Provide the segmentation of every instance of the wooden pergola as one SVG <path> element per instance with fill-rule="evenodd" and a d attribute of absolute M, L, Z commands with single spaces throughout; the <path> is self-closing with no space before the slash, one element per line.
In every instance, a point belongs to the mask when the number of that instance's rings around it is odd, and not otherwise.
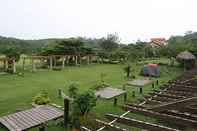
<path fill-rule="evenodd" d="M 89 64 L 93 61 L 91 61 L 93 56 L 95 55 L 88 54 L 86 55 L 81 56 L 83 55 L 57 55 L 41 56 L 32 56 L 25 58 L 24 56 L 23 61 L 26 61 L 24 60 L 27 59 L 31 59 L 32 63 L 32 71 L 36 71 L 36 67 L 35 60 L 49 60 L 49 69 L 52 70 L 55 66 L 56 68 L 57 63 L 57 59 L 61 59 L 62 61 L 62 69 L 64 69 L 66 64 L 68 65 L 69 63 L 69 59 L 73 59 L 75 61 L 75 65 L 77 65 L 81 64 L 81 60 L 83 60 L 80 58 L 85 57 L 88 65 Z M 24 63 L 26 62 L 24 62 L 22 62 Z M 23 66 L 24 68 L 24 65 Z"/>
<path fill-rule="evenodd" d="M 16 62 L 15 58 L 9 58 L 3 57 L 5 58 L 0 58 L 0 62 L 3 62 L 3 65 L 4 71 L 8 71 L 9 68 L 11 68 L 12 72 L 12 73 L 16 73 Z M 10 60 L 12 64 L 11 65 L 11 66 L 9 64 Z"/>

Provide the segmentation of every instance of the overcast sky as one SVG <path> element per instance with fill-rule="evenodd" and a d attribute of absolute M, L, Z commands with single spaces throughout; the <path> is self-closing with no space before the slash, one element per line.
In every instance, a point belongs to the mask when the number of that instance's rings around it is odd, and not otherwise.
<path fill-rule="evenodd" d="M 138 39 L 144 40 L 148 40 L 153 37 L 163 37 L 167 38 L 172 35 L 181 35 L 190 30 L 197 31 L 197 0 L 0 0 L 0 35 L 19 38 L 28 39 L 52 38 L 56 37 L 60 38 L 80 36 L 85 37 L 95 37 L 97 38 L 105 36 L 109 33 L 117 32 L 122 41 L 127 43 L 135 41 Z"/>

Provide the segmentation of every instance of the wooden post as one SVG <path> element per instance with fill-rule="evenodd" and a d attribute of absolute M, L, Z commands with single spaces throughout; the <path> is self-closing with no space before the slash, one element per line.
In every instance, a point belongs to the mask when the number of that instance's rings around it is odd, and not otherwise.
<path fill-rule="evenodd" d="M 79 65 L 81 65 L 82 61 L 81 56 L 79 54 L 78 59 Z"/>
<path fill-rule="evenodd" d="M 25 71 L 25 58 L 23 58 L 23 71 Z"/>
<path fill-rule="evenodd" d="M 45 131 L 45 127 L 46 126 L 42 125 L 39 127 L 39 131 Z"/>
<path fill-rule="evenodd" d="M 69 99 L 68 98 L 64 98 L 64 125 L 66 129 L 68 127 L 68 123 L 69 111 Z"/>
<path fill-rule="evenodd" d="M 127 100 L 127 93 L 125 93 L 124 96 L 124 102 L 128 101 Z"/>
<path fill-rule="evenodd" d="M 34 62 L 34 58 L 32 58 L 32 72 L 36 71 L 35 63 Z"/>
<path fill-rule="evenodd" d="M 92 58 L 93 57 L 89 56 L 89 59 L 90 63 L 89 61 L 90 65 L 92 62 Z"/>
<path fill-rule="evenodd" d="M 55 68 L 57 64 L 56 57 L 56 56 L 53 57 L 54 62 L 54 66 Z"/>
<path fill-rule="evenodd" d="M 62 60 L 62 69 L 66 68 L 65 67 L 65 57 L 63 57 Z"/>
<path fill-rule="evenodd" d="M 152 84 L 152 88 L 154 88 L 155 87 L 153 82 Z"/>
<path fill-rule="evenodd" d="M 135 97 L 135 91 L 132 91 L 132 97 Z"/>
<path fill-rule="evenodd" d="M 86 56 L 87 58 L 87 64 L 90 64 L 89 57 L 90 56 Z"/>
<path fill-rule="evenodd" d="M 5 64 L 5 68 L 7 72 L 8 69 L 8 60 L 6 59 Z"/>
<path fill-rule="evenodd" d="M 51 55 L 50 57 L 50 70 L 54 69 L 53 68 L 53 59 Z"/>
<path fill-rule="evenodd" d="M 66 58 L 66 64 L 69 65 L 69 61 L 70 57 L 68 55 Z"/>
<path fill-rule="evenodd" d="M 61 94 L 62 90 L 60 89 L 58 89 L 58 97 L 61 98 L 62 97 Z"/>
<path fill-rule="evenodd" d="M 5 71 L 6 69 L 6 60 L 7 59 L 3 60 L 3 67 Z"/>
<path fill-rule="evenodd" d="M 159 84 L 159 80 L 157 80 L 156 83 L 157 87 Z"/>
<path fill-rule="evenodd" d="M 117 98 L 115 96 L 114 101 L 114 106 L 118 105 L 117 104 Z"/>
<path fill-rule="evenodd" d="M 13 59 L 13 61 L 12 65 L 13 63 L 12 67 L 13 69 L 13 73 L 16 73 L 16 66 L 15 59 Z"/>
<path fill-rule="evenodd" d="M 78 56 L 75 56 L 75 65 L 79 64 L 78 63 Z"/>
<path fill-rule="evenodd" d="M 143 92 L 142 87 L 140 87 L 140 94 L 144 93 Z"/>

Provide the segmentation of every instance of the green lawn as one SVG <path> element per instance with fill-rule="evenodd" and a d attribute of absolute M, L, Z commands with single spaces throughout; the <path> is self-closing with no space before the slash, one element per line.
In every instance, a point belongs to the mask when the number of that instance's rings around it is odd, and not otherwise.
<path fill-rule="evenodd" d="M 47 70 L 43 71 L 38 71 L 34 73 L 30 72 L 31 71 L 26 71 L 24 77 L 15 75 L 0 75 L 0 116 L 1 116 L 24 109 L 31 107 L 32 98 L 39 92 L 44 89 L 48 92 L 52 102 L 58 104 L 63 105 L 63 100 L 57 97 L 57 89 L 63 89 L 67 94 L 67 88 L 70 83 L 75 82 L 80 86 L 80 92 L 86 91 L 92 87 L 96 82 L 100 80 L 100 74 L 103 73 L 107 74 L 105 81 L 113 86 L 113 87 L 122 88 L 122 86 L 126 81 L 123 70 L 124 65 L 111 65 L 94 64 L 90 65 L 86 65 L 79 67 L 67 67 L 61 71 L 51 71 Z M 103 117 L 107 113 L 112 113 L 119 114 L 123 111 L 118 107 L 113 107 L 113 100 L 99 100 L 96 106 L 91 113 L 98 117 Z M 161 85 L 169 80 L 174 78 L 182 72 L 178 67 L 161 66 L 161 71 L 162 73 L 160 78 L 150 78 L 154 81 L 158 79 Z M 139 92 L 136 87 L 128 87 L 127 90 L 129 93 L 128 101 L 134 101 L 138 98 L 143 96 L 138 93 Z M 138 77 L 139 72 L 142 66 L 142 64 L 139 65 L 133 64 L 132 67 L 135 71 L 136 76 Z M 144 95 L 152 90 L 150 85 L 144 88 Z M 137 95 L 135 99 L 131 97 L 131 92 L 136 89 Z M 60 127 L 50 126 L 49 130 L 62 130 Z M 119 97 L 118 103 L 123 105 L 123 98 Z M 3 129 L 0 127 L 0 131 Z M 167 62 L 166 60 L 163 62 Z M 155 88 L 159 89 L 158 87 Z"/>

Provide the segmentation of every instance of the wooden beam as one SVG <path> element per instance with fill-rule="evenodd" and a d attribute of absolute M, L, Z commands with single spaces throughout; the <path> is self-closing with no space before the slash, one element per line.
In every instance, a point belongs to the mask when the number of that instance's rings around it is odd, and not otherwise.
<path fill-rule="evenodd" d="M 163 92 L 162 93 L 152 92 L 153 93 L 148 93 L 152 95 L 157 95 L 157 96 L 170 98 L 175 99 L 177 99 L 186 98 L 182 96 L 174 95 Z"/>
<path fill-rule="evenodd" d="M 104 127 L 108 130 L 106 131 L 127 131 L 127 129 L 123 129 L 119 127 L 109 123 L 96 119 L 96 123 L 97 122 L 103 126 L 106 126 Z"/>
<path fill-rule="evenodd" d="M 190 114 L 187 112 L 185 112 L 183 113 L 176 110 L 168 110 L 163 112 L 163 113 L 170 115 L 181 117 L 188 119 L 194 120 L 197 121 L 197 116 L 192 114 Z"/>
<path fill-rule="evenodd" d="M 185 107 L 192 103 L 196 103 L 197 101 L 197 97 L 191 97 L 193 98 L 189 98 L 182 100 L 180 100 L 173 102 L 166 103 L 161 105 L 151 107 L 148 109 L 155 111 L 161 111 L 173 109 L 177 109 L 180 110 L 184 108 L 182 107 Z"/>
<path fill-rule="evenodd" d="M 62 69 L 66 68 L 65 67 L 65 57 L 63 57 L 62 60 Z"/>
<path fill-rule="evenodd" d="M 187 97 L 192 97 L 197 96 L 197 94 L 195 93 L 188 92 L 180 91 L 170 90 L 166 90 L 168 91 L 164 91 L 170 94 L 182 96 Z"/>
<path fill-rule="evenodd" d="M 169 88 L 169 90 L 182 91 L 186 92 L 197 93 L 197 88 L 193 88 L 189 87 L 191 88 L 187 87 L 171 87 L 173 88 Z"/>
<path fill-rule="evenodd" d="M 53 58 L 54 57 L 50 56 L 49 61 L 50 61 L 50 65 L 48 66 L 50 66 L 50 70 L 54 69 L 53 68 Z"/>
<path fill-rule="evenodd" d="M 153 99 L 151 100 L 154 100 L 162 102 L 168 102 L 175 101 L 177 99 L 168 98 L 168 97 L 155 96 L 151 98 Z"/>
<path fill-rule="evenodd" d="M 64 99 L 64 124 L 65 128 L 68 128 L 68 122 L 69 118 L 68 120 L 69 114 L 69 99 L 65 98 Z"/>
<path fill-rule="evenodd" d="M 12 61 L 12 63 L 13 73 L 16 73 L 16 62 L 14 58 Z"/>
<path fill-rule="evenodd" d="M 132 111 L 130 112 L 138 113 L 143 115 L 148 116 L 161 120 L 161 121 L 173 123 L 181 126 L 186 126 L 184 127 L 190 126 L 192 127 L 197 126 L 197 121 L 192 120 L 176 116 L 166 114 L 155 112 L 148 110 L 138 108 L 129 106 L 124 105 L 126 106 L 123 106 L 123 109 L 127 111 Z"/>
<path fill-rule="evenodd" d="M 164 126 L 159 125 L 146 122 L 145 122 L 138 120 L 126 117 L 121 117 L 117 115 L 109 114 L 106 115 L 107 119 L 111 120 L 116 119 L 117 119 L 117 122 L 128 125 L 129 126 L 136 127 L 141 129 L 145 129 L 153 131 L 177 131 L 179 130 L 175 129 Z"/>
<path fill-rule="evenodd" d="M 156 100 L 148 100 L 144 103 L 147 104 L 154 105 L 163 104 L 163 102 Z"/>

